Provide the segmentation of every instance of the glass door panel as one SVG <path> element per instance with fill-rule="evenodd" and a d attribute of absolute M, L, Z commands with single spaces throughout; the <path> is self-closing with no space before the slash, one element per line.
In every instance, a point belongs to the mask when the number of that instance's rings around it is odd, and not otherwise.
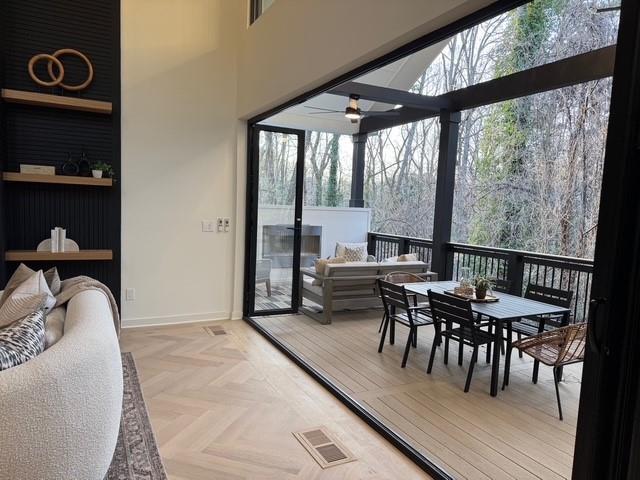
<path fill-rule="evenodd" d="M 303 169 L 304 132 L 295 130 L 273 129 L 269 127 L 258 127 L 255 132 L 253 148 L 257 149 L 257 165 L 254 165 L 257 185 L 257 227 L 255 231 L 255 277 L 253 299 L 255 314 L 295 311 L 298 306 L 298 284 L 300 264 L 302 189 L 299 178 Z"/>

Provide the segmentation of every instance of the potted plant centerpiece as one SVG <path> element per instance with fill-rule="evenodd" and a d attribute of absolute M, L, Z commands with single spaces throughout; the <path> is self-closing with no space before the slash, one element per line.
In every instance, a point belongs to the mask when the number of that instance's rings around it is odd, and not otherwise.
<path fill-rule="evenodd" d="M 98 161 L 92 164 L 92 174 L 94 178 L 112 178 L 114 173 L 113 169 L 111 165 L 107 163 Z"/>
<path fill-rule="evenodd" d="M 475 291 L 475 295 L 478 300 L 482 300 L 486 298 L 487 292 L 489 290 L 493 287 L 491 280 L 483 276 L 477 276 L 474 280 Z"/>

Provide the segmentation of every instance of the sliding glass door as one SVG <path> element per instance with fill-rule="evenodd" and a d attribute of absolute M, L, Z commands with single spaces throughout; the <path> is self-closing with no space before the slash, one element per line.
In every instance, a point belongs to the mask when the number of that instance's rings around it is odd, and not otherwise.
<path fill-rule="evenodd" d="M 304 131 L 260 126 L 253 126 L 250 135 L 251 160 L 248 205 L 250 235 L 248 239 L 250 256 L 247 260 L 249 269 L 245 283 L 245 315 L 296 312 L 299 304 L 299 283 L 302 218 L 302 180 L 304 165 Z"/>

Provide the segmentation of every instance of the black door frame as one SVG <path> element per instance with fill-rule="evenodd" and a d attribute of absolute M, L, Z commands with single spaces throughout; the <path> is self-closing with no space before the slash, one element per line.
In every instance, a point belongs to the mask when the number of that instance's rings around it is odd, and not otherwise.
<path fill-rule="evenodd" d="M 640 192 L 638 188 L 640 181 L 640 4 L 635 0 L 623 0 L 612 89 L 610 112 L 594 263 L 589 322 L 589 345 L 584 364 L 573 471 L 573 479 L 640 479 L 640 392 Z"/>
<path fill-rule="evenodd" d="M 305 133 L 301 130 L 253 124 L 248 126 L 248 163 L 246 208 L 245 267 L 243 309 L 243 316 L 248 317 L 256 314 L 263 315 L 272 315 L 297 313 L 300 301 L 299 287 L 303 199 L 304 175 Z M 260 159 L 259 138 L 260 132 L 270 132 L 298 136 L 296 167 L 294 211 L 294 242 L 292 271 L 291 308 L 255 311 L 255 281 L 258 231 L 257 226 L 259 203 L 259 183 Z"/>

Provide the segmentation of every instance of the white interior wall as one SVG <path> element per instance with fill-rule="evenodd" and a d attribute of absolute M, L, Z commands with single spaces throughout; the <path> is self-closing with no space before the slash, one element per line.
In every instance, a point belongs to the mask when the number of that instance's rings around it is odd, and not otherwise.
<path fill-rule="evenodd" d="M 224 0 L 124 0 L 122 4 L 122 249 L 123 326 L 231 317 L 232 306 L 236 216 L 236 160 L 237 156 L 236 69 L 238 38 L 243 24 L 241 2 Z M 201 220 L 227 216 L 233 220 L 230 233 L 202 233 Z M 123 294 L 128 287 L 136 290 L 136 301 L 126 301 Z"/>
<path fill-rule="evenodd" d="M 241 118 L 247 118 L 277 106 L 294 97 L 321 85 L 419 37 L 446 25 L 495 1 L 491 0 L 278 0 L 242 35 L 239 61 L 238 112 Z"/>
<path fill-rule="evenodd" d="M 122 0 L 122 250 L 123 326 L 132 326 L 241 316 L 242 304 L 242 279 L 244 264 L 244 224 L 246 168 L 246 124 L 238 120 L 259 113 L 485 5 L 491 0 L 402 0 L 402 6 L 387 0 L 278 0 L 249 28 L 246 0 Z M 231 233 L 201 233 L 201 220 L 231 217 Z M 136 301 L 124 301 L 126 288 L 136 289 Z"/>

